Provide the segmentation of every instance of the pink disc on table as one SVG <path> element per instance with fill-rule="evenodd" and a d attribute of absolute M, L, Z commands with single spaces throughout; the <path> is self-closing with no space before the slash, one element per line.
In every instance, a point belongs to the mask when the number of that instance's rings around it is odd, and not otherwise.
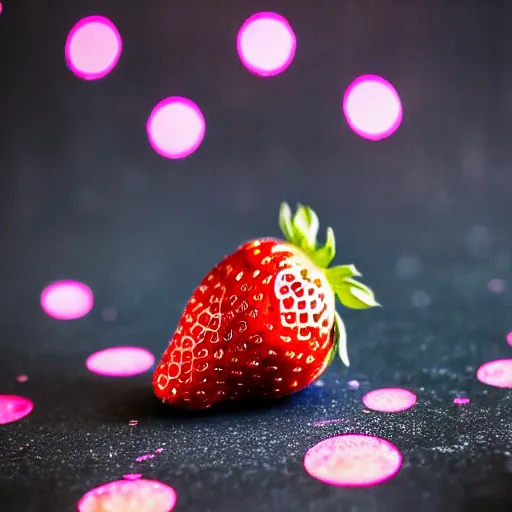
<path fill-rule="evenodd" d="M 381 388 L 369 392 L 364 395 L 362 400 L 365 406 L 369 409 L 380 412 L 399 412 L 404 411 L 412 407 L 416 404 L 417 398 L 415 394 L 405 389 L 399 388 Z"/>
<path fill-rule="evenodd" d="M 141 479 L 129 480 L 125 479 L 108 483 L 94 489 L 86 493 L 78 503 L 78 512 L 103 512 L 108 510 L 110 512 L 170 512 L 175 506 L 177 499 L 176 492 L 170 487 L 158 481 Z"/>
<path fill-rule="evenodd" d="M 307 473 L 311 476 L 327 484 L 350 487 L 364 487 L 379 484 L 391 478 L 400 470 L 402 463 L 402 457 L 398 448 L 388 441 L 377 437 L 359 434 L 346 434 L 326 439 L 309 449 L 304 457 L 304 466 Z"/>
<path fill-rule="evenodd" d="M 205 119 L 199 107 L 192 101 L 186 98 L 177 96 L 167 98 L 159 102 L 154 108 L 147 122 L 146 129 L 150 144 L 155 152 L 166 158 L 173 159 L 182 159 L 194 153 L 202 143 L 205 135 Z"/>
<path fill-rule="evenodd" d="M 464 405 L 469 403 L 470 401 L 470 399 L 469 398 L 461 397 L 456 397 L 453 401 L 454 404 L 459 405 Z"/>
<path fill-rule="evenodd" d="M 379 76 L 373 75 L 364 75 L 353 81 L 345 92 L 343 100 L 343 112 L 350 127 L 355 133 L 364 138 L 375 141 L 391 136 L 398 128 L 402 121 L 402 105 L 397 92 L 391 83 Z"/>
<path fill-rule="evenodd" d="M 148 371 L 153 365 L 155 361 L 154 355 L 145 348 L 130 346 L 108 348 L 91 354 L 86 361 L 86 366 L 91 372 L 105 376 L 116 377 L 127 377 L 137 375 Z"/>
<path fill-rule="evenodd" d="M 13 395 L 0 395 L 0 424 L 5 424 L 17 421 L 27 416 L 33 409 L 34 405 L 32 401 L 24 397 Z"/>
<path fill-rule="evenodd" d="M 75 75 L 86 80 L 95 80 L 104 77 L 114 69 L 120 57 L 122 50 L 122 41 L 116 26 L 107 18 L 100 16 L 89 16 L 78 21 L 71 30 L 68 36 L 65 47 L 65 57 L 67 65 Z"/>
<path fill-rule="evenodd" d="M 66 280 L 53 283 L 43 290 L 40 301 L 42 309 L 50 316 L 59 320 L 74 320 L 83 317 L 89 313 L 93 306 L 94 298 L 92 291 L 87 285 L 76 281 L 70 281 Z"/>
<path fill-rule="evenodd" d="M 296 49 L 296 37 L 291 27 L 286 19 L 278 14 L 271 12 L 260 12 L 247 19 L 239 30 L 237 40 L 237 50 L 242 63 L 248 70 L 255 74 L 266 77 L 278 75 L 287 69 L 293 60 Z"/>
<path fill-rule="evenodd" d="M 501 388 L 512 388 L 512 359 L 501 359 L 488 362 L 479 367 L 476 375 L 478 380 L 483 383 L 489 385 Z"/>

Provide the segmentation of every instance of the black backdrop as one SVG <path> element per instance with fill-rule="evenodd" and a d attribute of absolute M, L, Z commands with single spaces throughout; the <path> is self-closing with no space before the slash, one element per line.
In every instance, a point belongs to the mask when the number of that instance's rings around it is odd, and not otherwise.
<path fill-rule="evenodd" d="M 177 510 L 205 511 L 236 510 L 314 511 L 509 510 L 512 504 L 511 392 L 483 387 L 473 376 L 478 365 L 490 359 L 511 355 L 503 338 L 512 327 L 510 279 L 511 225 L 512 40 L 509 36 L 512 5 L 504 1 L 271 1 L 150 1 L 92 0 L 43 2 L 6 0 L 0 19 L 0 158 L 2 243 L 0 273 L 0 392 L 24 394 L 35 401 L 35 411 L 21 422 L 0 426 L 0 511 L 71 511 L 82 494 L 90 488 L 133 471 L 171 484 L 178 493 Z M 191 292 L 210 267 L 245 239 L 277 234 L 277 212 L 280 201 L 309 203 L 338 234 L 338 263 L 355 262 L 385 308 L 365 313 L 345 312 L 352 368 L 334 364 L 326 374 L 324 387 L 313 387 L 275 407 L 183 416 L 163 410 L 152 396 L 149 374 L 125 380 L 109 380 L 87 373 L 84 358 L 95 350 L 118 344 L 142 345 L 160 355 Z M 382 486 L 360 490 L 329 487 L 306 476 L 301 464 L 305 451 L 322 438 L 348 431 L 381 435 L 401 447 L 405 464 L 397 477 Z M 347 126 L 339 109 L 343 91 L 356 76 L 367 73 L 382 75 L 395 84 L 404 105 L 404 121 L 395 135 L 376 144 L 358 137 Z M 289 20 L 299 40 L 295 60 L 285 74 L 266 80 L 251 75 L 240 65 L 234 43 L 238 29 L 248 16 L 263 9 L 279 12 Z M 189 96 L 201 106 L 207 122 L 207 135 L 197 153 L 182 161 L 169 161 L 153 153 L 147 141 L 144 124 L 156 101 L 171 94 Z M 96 13 L 114 20 L 123 37 L 124 51 L 118 66 L 107 78 L 92 83 L 79 80 L 64 65 L 64 44 L 69 30 L 79 18 Z M 96 308 L 81 321 L 59 323 L 45 316 L 39 306 L 40 291 L 50 282 L 64 277 L 86 282 L 95 292 Z M 361 396 L 368 389 L 389 385 L 409 387 L 420 398 L 416 408 L 398 415 L 362 414 Z M 422 273 L 406 281 L 397 274 L 397 263 L 406 256 L 421 260 Z M 165 444 L 165 453 L 140 465 L 134 458 Z M 502 294 L 490 294 L 486 285 L 491 278 L 504 279 L 506 287 Z M 348 417 L 352 422 L 314 428 L 311 421 Z M 471 397 L 471 407 L 455 408 L 451 402 L 458 392 Z M 118 310 L 116 322 L 105 322 L 99 313 L 104 306 Z M 347 390 L 345 381 L 355 378 L 362 382 L 359 391 Z M 21 372 L 30 375 L 27 384 L 15 382 Z M 420 309 L 410 298 L 429 297 Z M 140 421 L 135 429 L 127 424 L 133 417 Z"/>

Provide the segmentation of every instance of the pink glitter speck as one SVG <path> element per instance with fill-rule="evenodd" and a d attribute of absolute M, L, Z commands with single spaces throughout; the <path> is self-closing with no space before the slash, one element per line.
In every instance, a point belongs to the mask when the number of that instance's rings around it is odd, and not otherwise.
<path fill-rule="evenodd" d="M 138 424 L 138 420 L 130 420 L 129 422 L 129 426 L 136 426 Z"/>
<path fill-rule="evenodd" d="M 304 466 L 307 473 L 311 476 L 327 484 L 350 487 L 364 487 L 379 484 L 391 478 L 400 470 L 402 463 L 402 457 L 398 448 L 388 441 L 381 438 L 359 434 L 345 434 L 339 436 L 328 438 L 309 449 L 304 457 Z"/>
<path fill-rule="evenodd" d="M 365 406 L 369 409 L 380 412 L 399 412 L 404 411 L 412 407 L 416 404 L 417 398 L 415 394 L 405 389 L 399 388 L 383 388 L 371 391 L 364 395 L 362 400 Z"/>
<path fill-rule="evenodd" d="M 16 378 L 17 382 L 22 383 L 24 383 L 28 381 L 28 376 L 24 374 L 23 374 L 21 375 L 20 375 Z"/>
<path fill-rule="evenodd" d="M 360 385 L 360 382 L 356 380 L 352 380 L 347 383 L 347 384 L 349 388 L 354 389 L 359 389 Z"/>
<path fill-rule="evenodd" d="M 159 448 L 155 450 L 155 453 L 158 454 L 162 453 L 164 449 L 163 448 Z"/>
<path fill-rule="evenodd" d="M 153 365 L 155 361 L 154 355 L 144 348 L 138 347 L 124 346 L 126 347 L 115 347 L 102 350 L 89 356 L 86 361 L 86 365 L 89 370 L 94 373 L 106 376 L 115 377 L 127 377 L 136 375 L 148 371 Z"/>
<path fill-rule="evenodd" d="M 458 397 L 453 400 L 453 403 L 457 405 L 462 405 L 467 404 L 470 402 L 470 398 Z"/>
<path fill-rule="evenodd" d="M 145 462 L 143 461 L 149 460 L 155 458 L 155 455 L 153 454 L 147 454 L 141 456 L 136 459 L 136 462 Z"/>
<path fill-rule="evenodd" d="M 45 313 L 54 318 L 60 320 L 74 320 L 83 317 L 89 313 L 93 306 L 94 299 L 93 294 L 90 288 L 84 284 L 76 281 L 65 280 L 56 282 L 45 288 L 41 295 L 41 306 Z"/>
<path fill-rule="evenodd" d="M 34 406 L 33 402 L 27 398 L 14 395 L 0 395 L 0 424 L 5 424 L 17 421 L 30 414 Z"/>
<path fill-rule="evenodd" d="M 326 425 L 344 422 L 347 420 L 341 419 L 332 419 L 330 420 L 325 420 L 316 422 L 312 424 L 312 426 L 317 427 L 321 427 Z"/>
<path fill-rule="evenodd" d="M 132 481 L 141 479 L 143 475 L 140 473 L 134 473 L 130 474 L 127 474 L 123 475 L 123 479 L 128 480 Z"/>
<path fill-rule="evenodd" d="M 512 359 L 502 359 L 488 362 L 482 365 L 477 371 L 476 375 L 478 380 L 483 383 L 489 385 L 501 388 L 512 388 Z"/>
<path fill-rule="evenodd" d="M 79 502 L 77 506 L 79 512 L 96 512 L 108 510 L 110 512 L 170 512 L 175 506 L 177 499 L 176 492 L 170 487 L 158 481 L 138 479 L 136 480 L 121 480 L 108 483 L 94 489 L 85 494 Z"/>

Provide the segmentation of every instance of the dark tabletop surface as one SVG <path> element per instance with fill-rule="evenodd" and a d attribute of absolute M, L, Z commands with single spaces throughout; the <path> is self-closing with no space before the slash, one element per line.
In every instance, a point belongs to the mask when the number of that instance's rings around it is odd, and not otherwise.
<path fill-rule="evenodd" d="M 476 368 L 488 360 L 512 356 L 504 337 L 512 328 L 512 150 L 512 51 L 510 2 L 455 1 L 243 1 L 137 2 L 84 0 L 79 2 L 6 0 L 0 19 L 0 157 L 2 245 L 0 260 L 0 393 L 25 395 L 35 402 L 34 412 L 21 421 L 0 426 L 0 511 L 72 511 L 86 490 L 132 472 L 170 484 L 178 493 L 177 511 L 456 511 L 512 510 L 512 392 L 483 385 L 475 379 Z M 356 262 L 384 308 L 362 312 L 341 310 L 349 336 L 350 369 L 334 362 L 322 379 L 323 386 L 314 385 L 290 399 L 263 407 L 227 408 L 205 414 L 180 414 L 164 409 L 152 395 L 150 372 L 128 379 L 111 379 L 88 373 L 83 361 L 91 352 L 115 345 L 139 345 L 161 354 L 192 291 L 213 264 L 246 240 L 261 236 L 278 236 L 277 213 L 280 201 L 308 203 L 337 234 L 339 263 Z M 307 449 L 324 438 L 347 431 L 382 436 L 400 447 L 405 463 L 396 477 L 378 486 L 354 490 L 326 485 L 306 475 L 302 460 Z M 403 124 L 393 136 L 376 144 L 357 136 L 347 127 L 339 106 L 344 89 L 358 74 L 380 73 L 397 87 L 404 107 Z M 246 17 L 263 9 L 286 15 L 299 39 L 295 60 L 284 74 L 264 81 L 242 68 L 232 42 Z M 188 96 L 201 105 L 209 126 L 199 151 L 181 162 L 161 158 L 148 146 L 144 122 L 157 100 L 172 94 Z M 103 80 L 88 82 L 77 79 L 64 65 L 64 43 L 70 27 L 81 17 L 98 13 L 113 19 L 123 35 L 124 51 L 117 68 Z M 95 308 L 83 319 L 61 323 L 45 315 L 38 304 L 42 288 L 60 278 L 86 282 L 95 293 Z M 363 413 L 362 394 L 382 386 L 403 386 L 418 394 L 418 405 L 400 414 Z M 161 446 L 166 449 L 154 459 L 139 463 L 134 459 Z M 106 306 L 117 309 L 117 320 L 106 322 L 100 313 Z M 491 294 L 488 281 L 502 278 L 505 290 Z M 459 395 L 472 399 L 467 407 L 455 407 L 451 401 Z M 337 418 L 348 421 L 315 428 L 313 422 Z M 346 385 L 353 378 L 362 383 L 356 391 Z M 28 383 L 17 383 L 18 374 L 29 375 Z"/>

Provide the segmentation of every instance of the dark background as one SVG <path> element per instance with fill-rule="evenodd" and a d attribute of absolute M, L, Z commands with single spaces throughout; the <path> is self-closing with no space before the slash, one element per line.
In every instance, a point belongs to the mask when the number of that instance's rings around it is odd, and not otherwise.
<path fill-rule="evenodd" d="M 477 367 L 487 360 L 511 355 L 504 336 L 511 329 L 512 73 L 511 2 L 377 0 L 262 1 L 153 0 L 135 3 L 118 0 L 40 1 L 6 0 L 0 19 L 0 200 L 2 235 L 0 263 L 0 392 L 25 395 L 35 401 L 34 413 L 21 421 L 0 427 L 0 511 L 73 511 L 80 496 L 92 487 L 134 471 L 170 484 L 178 493 L 177 511 L 457 511 L 510 510 L 512 506 L 512 393 L 483 386 L 474 378 Z M 150 374 L 123 380 L 89 375 L 83 363 L 90 352 L 117 344 L 142 345 L 161 355 L 191 292 L 211 266 L 247 238 L 278 235 L 277 214 L 281 200 L 309 204 L 337 234 L 338 263 L 356 263 L 384 307 L 379 311 L 344 312 L 349 338 L 350 370 L 335 362 L 319 385 L 272 407 L 184 416 L 163 409 L 152 395 Z M 397 444 L 404 456 L 404 467 L 393 480 L 373 488 L 353 490 L 327 486 L 307 476 L 301 465 L 305 450 L 323 438 L 342 432 L 377 434 Z M 357 136 L 348 127 L 339 108 L 343 92 L 353 79 L 365 73 L 381 74 L 396 86 L 404 107 L 404 121 L 394 136 L 374 144 Z M 299 40 L 295 60 L 284 74 L 267 80 L 253 76 L 239 63 L 235 43 L 237 31 L 248 15 L 265 10 L 277 11 L 288 19 Z M 199 104 L 207 121 L 207 134 L 198 152 L 183 161 L 160 158 L 148 145 L 144 124 L 157 101 L 169 95 L 185 95 Z M 76 78 L 64 65 L 64 44 L 70 28 L 81 18 L 94 13 L 113 19 L 123 38 L 123 53 L 117 68 L 103 80 L 88 82 Z M 52 281 L 68 278 L 86 282 L 95 292 L 95 308 L 85 319 L 60 323 L 44 315 L 39 306 L 40 291 Z M 360 399 L 364 392 L 380 386 L 405 386 L 418 394 L 419 404 L 399 415 L 364 414 Z M 503 294 L 491 294 L 486 285 L 493 277 L 506 281 Z M 152 460 L 136 464 L 135 458 L 163 446 L 165 451 Z M 101 310 L 109 306 L 119 311 L 116 322 L 102 321 Z M 335 417 L 349 420 L 319 428 L 310 423 Z M 457 407 L 451 403 L 457 394 L 472 398 L 469 406 Z M 347 390 L 350 378 L 362 381 L 360 390 Z M 19 373 L 30 375 L 27 384 L 15 382 Z"/>

